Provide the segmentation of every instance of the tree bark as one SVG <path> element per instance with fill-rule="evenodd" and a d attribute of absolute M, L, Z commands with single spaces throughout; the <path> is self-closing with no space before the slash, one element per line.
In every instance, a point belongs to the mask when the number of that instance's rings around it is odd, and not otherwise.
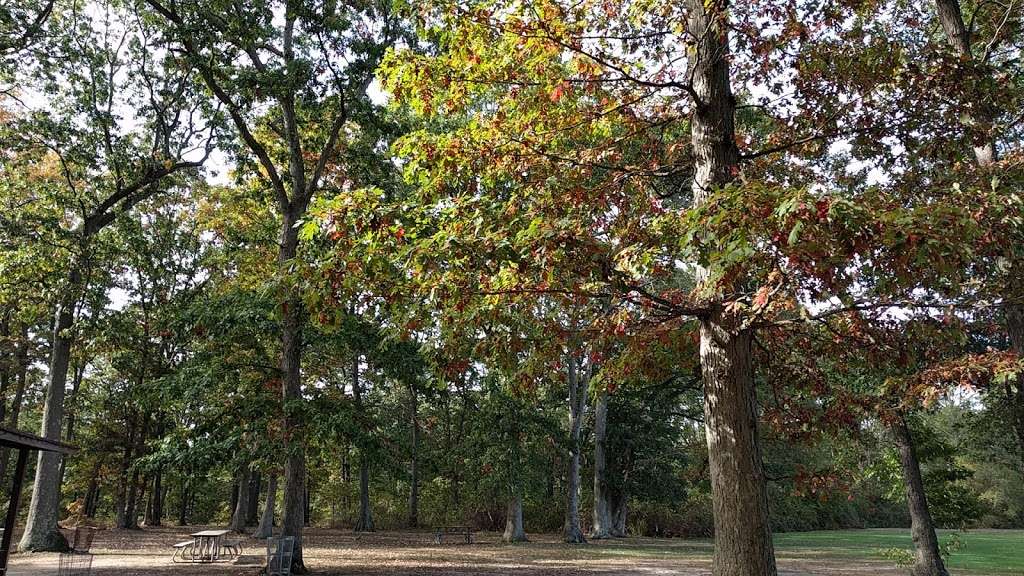
<path fill-rule="evenodd" d="M 507 543 L 527 542 L 528 540 L 524 527 L 523 514 L 523 501 L 521 489 L 517 485 L 513 487 L 513 493 L 508 504 L 506 516 L 506 524 L 502 540 Z"/>
<path fill-rule="evenodd" d="M 259 524 L 253 535 L 254 538 L 270 538 L 273 534 L 273 530 L 276 504 L 277 494 L 277 474 L 271 474 L 268 480 L 264 508 L 260 518 Z"/>
<path fill-rule="evenodd" d="M 282 324 L 281 356 L 282 398 L 285 410 L 283 425 L 283 434 L 285 446 L 284 499 L 281 536 L 294 538 L 292 572 L 296 574 L 307 574 L 302 555 L 302 531 L 305 519 L 304 500 L 306 474 L 304 429 L 300 418 L 292 416 L 293 405 L 302 401 L 301 384 L 301 368 L 303 309 L 301 297 L 295 289 L 289 288 L 281 304 Z M 281 244 L 279 254 L 279 265 L 284 273 L 298 252 L 298 223 L 305 211 L 305 204 L 295 200 L 284 210 L 281 234 Z M 293 181 L 300 191 L 304 188 L 304 181 Z"/>
<path fill-rule="evenodd" d="M 73 371 L 72 384 L 72 388 L 69 395 L 65 400 L 66 408 L 65 442 L 69 444 L 73 444 L 75 437 L 75 426 L 76 422 L 75 403 L 81 384 L 83 380 L 86 366 L 86 362 L 80 362 Z M 66 472 L 66 459 L 61 458 L 59 475 L 62 486 Z"/>
<path fill-rule="evenodd" d="M 257 526 L 259 519 L 259 504 L 262 480 L 259 470 L 253 470 L 250 475 L 249 496 L 249 501 L 247 507 L 246 526 Z"/>
<path fill-rule="evenodd" d="M 625 491 L 620 489 L 615 491 L 611 500 L 611 515 L 612 525 L 610 529 L 611 536 L 617 538 L 624 538 L 627 534 L 628 495 Z"/>
<path fill-rule="evenodd" d="M 365 445 L 359 447 L 360 504 L 358 517 L 354 526 L 354 531 L 359 532 L 365 531 L 370 532 L 374 531 L 374 527 L 370 503 L 369 488 L 370 473 L 369 468 L 369 461 Z M 360 358 L 358 354 L 353 357 L 351 372 L 351 378 L 354 402 L 357 410 L 361 413 L 363 405 L 363 392 L 360 377 L 359 366 Z"/>
<path fill-rule="evenodd" d="M 147 527 L 161 526 L 162 521 L 162 513 L 163 515 L 162 502 L 163 493 L 162 486 L 162 470 L 158 468 L 153 477 L 153 485 L 150 491 L 150 498 L 145 521 Z"/>
<path fill-rule="evenodd" d="M 993 132 L 995 113 L 990 107 L 983 104 L 975 113 L 963 115 L 963 123 L 971 139 L 976 161 L 981 166 L 990 165 L 998 159 L 997 149 Z M 964 23 L 961 8 L 958 0 L 935 0 L 939 19 L 948 42 L 958 56 L 967 61 L 975 60 L 971 49 L 970 34 Z M 973 102 L 985 102 L 984 95 L 977 93 L 980 83 L 977 78 L 970 77 L 965 79 L 968 84 L 968 89 L 975 93 L 970 95 Z"/>
<path fill-rule="evenodd" d="M 580 372 L 584 369 L 576 355 L 571 355 L 568 364 L 569 412 L 569 424 L 570 440 L 567 476 L 567 503 L 565 523 L 563 537 L 566 543 L 586 543 L 580 524 L 579 504 L 580 498 L 580 468 L 581 434 L 583 415 L 586 403 L 586 390 L 587 377 Z"/>
<path fill-rule="evenodd" d="M 41 436 L 49 440 L 60 441 L 64 414 L 64 399 L 73 341 L 74 311 L 82 282 L 81 275 L 73 264 L 66 287 L 67 296 L 58 304 L 53 325 L 50 362 L 44 403 Z M 61 484 L 60 472 L 61 454 L 41 450 L 38 455 L 36 472 L 25 530 L 18 547 L 25 551 L 64 551 L 68 549 L 67 539 L 58 530 Z"/>
<path fill-rule="evenodd" d="M 594 501 L 593 516 L 593 525 L 590 535 L 591 539 L 603 539 L 611 537 L 612 521 L 611 517 L 610 492 L 608 488 L 606 446 L 608 403 L 608 394 L 606 390 L 602 390 L 598 395 L 595 405 L 594 422 L 594 476 L 593 497 Z"/>
<path fill-rule="evenodd" d="M 741 319 L 730 317 L 719 302 L 700 318 L 700 357 L 705 396 L 705 428 L 709 452 L 715 531 L 714 576 L 775 576 L 777 572 L 768 518 L 766 481 L 762 465 L 757 426 L 756 392 L 752 362 L 752 333 L 740 327 Z M 735 102 L 730 83 L 727 2 L 706 3 L 700 0 L 687 0 L 687 28 L 695 43 L 688 52 L 694 102 L 691 117 L 691 142 L 694 159 L 693 192 L 695 205 L 702 205 L 715 190 L 733 182 L 739 171 L 739 161 L 734 122 Z M 732 290 L 726 286 L 721 289 L 727 297 Z M 699 274 L 701 281 L 707 274 L 702 269 Z"/>
<path fill-rule="evenodd" d="M 911 570 L 912 576 L 949 576 L 940 554 L 938 540 L 927 502 L 920 466 L 911 432 L 903 414 L 899 414 L 889 425 L 899 454 L 911 520 L 911 532 L 915 550 L 915 563 Z"/>
<path fill-rule="evenodd" d="M 375 531 L 370 501 L 369 486 L 370 479 L 369 458 L 362 450 L 360 453 L 360 467 L 359 471 L 360 489 L 360 502 L 359 515 L 354 527 L 354 531 L 359 532 L 371 532 Z"/>
<path fill-rule="evenodd" d="M 250 486 L 250 482 L 248 466 L 243 466 L 239 473 L 238 480 L 238 492 L 230 526 L 231 530 L 238 533 L 244 533 L 246 526 L 246 521 L 249 515 L 249 506 L 250 500 L 249 496 Z"/>
<path fill-rule="evenodd" d="M 140 474 L 137 470 L 132 472 L 125 510 L 125 522 L 123 528 L 133 530 L 139 529 L 138 514 L 138 502 L 140 498 Z"/>

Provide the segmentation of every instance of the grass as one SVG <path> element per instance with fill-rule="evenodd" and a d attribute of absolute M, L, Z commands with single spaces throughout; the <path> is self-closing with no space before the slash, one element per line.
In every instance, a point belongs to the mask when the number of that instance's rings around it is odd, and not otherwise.
<path fill-rule="evenodd" d="M 880 562 L 885 565 L 895 565 L 883 552 L 895 548 L 913 551 L 909 529 L 865 529 L 852 530 L 778 533 L 774 535 L 777 556 L 782 560 L 818 561 L 839 560 Z M 1024 576 L 1024 530 L 971 530 L 964 532 L 940 531 L 940 542 L 946 542 L 956 533 L 963 545 L 947 559 L 947 565 L 953 576 Z M 613 546 L 591 549 L 598 556 L 625 556 L 639 558 L 708 557 L 714 552 L 712 540 L 664 540 L 653 546 L 647 541 L 619 547 Z"/>
<path fill-rule="evenodd" d="M 777 533 L 774 538 L 778 555 L 784 557 L 816 558 L 833 557 L 869 560 L 886 560 L 882 551 L 891 548 L 913 549 L 908 529 L 868 529 L 861 530 L 823 531 L 800 533 Z M 946 565 L 954 575 L 967 574 L 973 576 L 994 575 L 1024 575 L 1024 530 L 970 530 L 959 534 L 963 546 L 953 552 Z M 941 531 L 939 537 L 942 542 L 948 541 L 954 531 Z"/>

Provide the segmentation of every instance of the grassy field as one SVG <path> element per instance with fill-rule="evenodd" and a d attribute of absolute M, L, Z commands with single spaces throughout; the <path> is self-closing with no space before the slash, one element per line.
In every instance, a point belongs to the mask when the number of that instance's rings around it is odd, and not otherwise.
<path fill-rule="evenodd" d="M 870 529 L 866 530 L 824 531 L 801 533 L 786 533 L 774 535 L 779 558 L 794 557 L 811 558 L 836 557 L 854 559 L 886 559 L 880 551 L 891 548 L 912 549 L 912 543 L 908 530 L 892 529 Z M 972 530 L 958 534 L 963 546 L 952 553 L 947 566 L 954 574 L 987 575 L 1024 575 L 1024 530 Z M 953 532 L 940 532 L 940 541 L 945 542 L 952 536 Z"/>

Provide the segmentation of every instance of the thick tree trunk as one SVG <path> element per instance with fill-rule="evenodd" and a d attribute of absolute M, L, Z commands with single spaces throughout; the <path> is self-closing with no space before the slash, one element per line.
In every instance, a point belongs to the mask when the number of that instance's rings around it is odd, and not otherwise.
<path fill-rule="evenodd" d="M 522 435 L 521 430 L 523 416 L 518 403 L 514 403 L 503 420 L 507 427 L 505 431 L 510 445 L 508 467 L 507 471 L 509 492 L 506 513 L 506 524 L 503 536 L 503 541 L 509 543 L 524 542 L 528 541 L 525 531 L 523 515 L 523 494 L 522 477 L 521 444 Z"/>
<path fill-rule="evenodd" d="M 708 446 L 715 522 L 714 576 L 775 575 L 776 570 L 768 518 L 766 487 L 758 440 L 756 398 L 752 363 L 751 334 L 744 331 L 734 334 L 728 324 L 723 322 L 720 314 L 716 314 L 701 324 L 701 359 L 705 393 L 705 423 Z"/>
<path fill-rule="evenodd" d="M 524 542 L 528 541 L 524 528 L 523 513 L 523 503 L 522 490 L 517 486 L 513 488 L 513 493 L 508 503 L 506 515 L 506 524 L 503 536 L 503 542 L 510 543 Z"/>
<path fill-rule="evenodd" d="M 58 304 L 54 322 L 51 344 L 51 355 L 44 403 L 41 436 L 49 440 L 60 441 L 64 412 L 64 401 L 73 340 L 74 309 L 76 304 L 76 295 L 80 290 L 81 276 L 73 266 L 65 289 L 71 295 Z M 68 549 L 67 540 L 58 529 L 61 483 L 60 473 L 61 455 L 55 452 L 39 451 L 36 472 L 25 530 L 20 541 L 19 548 L 26 551 L 63 551 Z"/>
<path fill-rule="evenodd" d="M 752 363 L 752 334 L 738 327 L 741 319 L 728 317 L 721 304 L 716 304 L 700 318 L 700 355 L 705 398 L 705 428 L 708 443 L 715 529 L 714 576 L 775 576 L 777 572 L 768 518 L 766 481 L 762 466 L 757 426 L 756 392 Z M 718 188 L 731 183 L 737 177 L 739 159 L 734 124 L 735 102 L 730 83 L 727 2 L 707 3 L 700 0 L 687 0 L 687 28 L 696 42 L 689 52 L 694 102 L 691 117 L 691 142 L 694 159 L 693 191 L 695 204 L 700 205 Z M 723 292 L 727 298 L 732 290 L 724 286 Z"/>
<path fill-rule="evenodd" d="M 125 507 L 125 515 L 123 528 L 133 530 L 139 529 L 138 516 L 138 509 L 137 505 L 140 497 L 140 476 L 138 471 L 132 473 L 127 496 L 127 503 Z"/>
<path fill-rule="evenodd" d="M 281 304 L 282 326 L 281 354 L 282 400 L 286 410 L 282 429 L 285 445 L 284 495 L 281 536 L 294 537 L 293 562 L 292 572 L 296 574 L 307 574 L 302 555 L 302 535 L 305 517 L 304 502 L 306 473 L 304 432 L 301 419 L 292 416 L 292 406 L 302 400 L 301 375 L 303 308 L 301 297 L 294 289 L 289 289 Z M 292 203 L 283 214 L 279 260 L 282 274 L 286 273 L 287 268 L 298 253 L 298 222 L 305 210 L 305 206 L 296 206 Z"/>
<path fill-rule="evenodd" d="M 250 500 L 249 496 L 250 486 L 250 482 L 248 466 L 243 466 L 239 473 L 238 480 L 238 492 L 230 526 L 229 528 L 234 532 L 241 533 L 245 532 L 246 525 L 246 521 L 249 515 L 249 506 Z"/>
<path fill-rule="evenodd" d="M 249 500 L 247 508 L 246 526 L 257 526 L 259 519 L 259 505 L 262 480 L 259 470 L 253 470 L 250 476 L 249 493 Z"/>
<path fill-rule="evenodd" d="M 593 524 L 590 537 L 594 539 L 602 539 L 611 537 L 612 524 L 610 498 L 607 476 L 606 439 L 607 433 L 608 393 L 603 389 L 596 399 L 594 418 L 594 476 L 593 497 L 594 501 L 593 518 Z"/>
<path fill-rule="evenodd" d="M 938 541 L 926 498 L 920 466 L 911 432 L 903 415 L 899 413 L 890 426 L 898 452 L 903 475 L 911 522 L 912 539 L 914 544 L 916 561 L 911 570 L 912 576 L 949 576 L 941 557 Z"/>
<path fill-rule="evenodd" d="M 568 459 L 567 482 L 567 505 L 563 537 L 566 543 L 586 543 L 580 522 L 579 506 L 580 498 L 580 467 L 581 433 L 583 414 L 586 403 L 586 395 L 587 377 L 580 372 L 584 369 L 576 356 L 570 356 L 568 364 L 569 410 L 570 453 Z"/>
<path fill-rule="evenodd" d="M 612 525 L 610 531 L 611 536 L 617 538 L 624 538 L 627 534 L 627 529 L 628 495 L 624 490 L 616 490 L 611 500 L 611 515 Z"/>
<path fill-rule="evenodd" d="M 273 535 L 273 531 L 277 494 L 277 474 L 271 474 L 267 484 L 266 497 L 263 511 L 260 518 L 259 524 L 253 535 L 254 538 L 267 538 Z"/>

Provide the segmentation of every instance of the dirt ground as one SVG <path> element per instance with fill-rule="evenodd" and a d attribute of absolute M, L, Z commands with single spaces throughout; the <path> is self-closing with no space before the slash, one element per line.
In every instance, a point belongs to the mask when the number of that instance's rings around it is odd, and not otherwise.
<path fill-rule="evenodd" d="M 710 573 L 711 545 L 701 541 L 633 538 L 572 546 L 560 543 L 556 535 L 532 535 L 530 544 L 503 545 L 497 533 L 478 533 L 474 544 L 435 545 L 429 532 L 385 532 L 357 535 L 347 530 L 308 529 L 305 535 L 305 559 L 313 573 L 324 576 L 366 576 L 383 574 L 405 576 L 492 576 L 514 574 L 526 576 L 589 575 L 655 576 L 660 575 L 698 576 Z M 127 531 L 104 530 L 98 533 L 93 545 L 95 576 L 169 576 L 174 575 L 253 576 L 259 573 L 265 555 L 260 541 L 245 538 L 243 556 L 233 563 L 201 564 L 175 564 L 170 561 L 173 543 L 188 539 L 187 534 L 207 527 L 172 527 Z M 899 573 L 884 564 L 809 557 L 806 553 L 780 556 L 780 572 L 788 576 L 894 576 Z M 49 553 L 12 555 L 9 576 L 57 576 L 58 555 Z"/>

